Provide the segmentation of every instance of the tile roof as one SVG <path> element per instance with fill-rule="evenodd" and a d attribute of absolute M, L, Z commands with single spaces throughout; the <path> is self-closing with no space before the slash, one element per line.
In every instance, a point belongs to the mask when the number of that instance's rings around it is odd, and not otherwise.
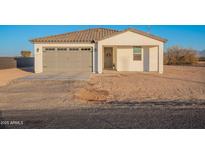
<path fill-rule="evenodd" d="M 111 37 L 127 31 L 131 31 L 148 37 L 164 42 L 168 41 L 167 40 L 159 37 L 157 36 L 152 35 L 145 32 L 130 28 L 122 31 L 112 30 L 114 29 L 98 28 L 92 28 L 94 29 L 90 29 L 78 31 L 72 32 L 56 35 L 44 37 L 33 39 L 30 41 L 33 43 L 62 43 L 67 42 L 72 43 L 91 43 L 95 42 Z"/>
<path fill-rule="evenodd" d="M 30 41 L 34 43 L 41 42 L 73 42 L 86 43 L 90 42 L 97 41 L 103 38 L 112 35 L 110 34 L 118 33 L 119 31 L 111 29 L 99 28 L 93 28 L 95 29 L 90 29 L 78 31 L 68 33 L 57 35 L 49 36 L 47 37 L 37 38 Z"/>

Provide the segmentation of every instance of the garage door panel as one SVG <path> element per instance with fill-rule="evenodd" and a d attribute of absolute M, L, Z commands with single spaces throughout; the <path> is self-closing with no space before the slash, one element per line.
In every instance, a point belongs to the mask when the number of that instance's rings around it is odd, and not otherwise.
<path fill-rule="evenodd" d="M 46 72 L 54 72 L 52 71 L 59 72 L 68 72 L 66 71 L 73 72 L 91 72 L 92 70 L 92 52 L 90 51 L 50 51 L 45 51 L 47 52 L 43 52 L 43 71 Z"/>
<path fill-rule="evenodd" d="M 57 55 L 56 53 L 50 52 L 44 52 L 43 55 L 43 67 L 44 71 L 56 71 L 57 69 L 56 63 Z"/>

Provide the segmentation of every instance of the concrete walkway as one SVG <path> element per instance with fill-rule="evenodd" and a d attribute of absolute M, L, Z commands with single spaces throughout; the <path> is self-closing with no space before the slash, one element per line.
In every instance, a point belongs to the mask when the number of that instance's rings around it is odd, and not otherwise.
<path fill-rule="evenodd" d="M 88 80 L 90 76 L 93 73 L 89 72 L 56 72 L 54 73 L 41 73 L 35 74 L 28 76 L 18 79 L 19 80 L 60 80 L 64 81 L 69 80 Z"/>

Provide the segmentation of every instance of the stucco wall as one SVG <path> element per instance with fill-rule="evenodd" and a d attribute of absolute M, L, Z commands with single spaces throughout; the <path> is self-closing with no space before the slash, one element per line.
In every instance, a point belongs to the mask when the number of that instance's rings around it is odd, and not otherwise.
<path fill-rule="evenodd" d="M 163 57 L 164 53 L 163 55 L 164 50 L 163 52 L 164 48 L 164 44 L 160 44 L 158 48 L 159 54 L 158 52 L 159 56 L 158 58 L 159 58 L 158 62 L 159 68 L 158 66 L 158 71 L 159 73 L 163 73 L 163 65 L 164 67 L 163 62 Z"/>
<path fill-rule="evenodd" d="M 55 44 L 51 43 L 49 44 L 34 44 L 34 53 L 35 59 L 34 63 L 35 69 L 34 68 L 35 72 L 35 73 L 39 73 L 43 72 L 43 61 L 42 57 L 43 51 L 42 53 L 43 47 L 93 47 L 93 51 L 95 51 L 95 44 L 79 44 L 81 43 L 77 44 Z M 96 65 L 96 55 L 94 55 L 98 52 L 92 52 L 94 53 L 93 56 L 93 69 L 95 72 L 97 68 L 95 67 Z M 38 48 L 38 53 L 37 51 Z"/>
<path fill-rule="evenodd" d="M 150 60 L 150 56 L 149 58 L 150 53 L 149 55 L 150 50 L 149 49 L 151 48 L 147 47 L 144 47 L 143 50 L 143 62 L 144 72 L 149 72 L 150 68 L 149 69 L 149 65 L 150 61 L 149 63 Z"/>
<path fill-rule="evenodd" d="M 150 47 L 149 50 L 149 71 L 158 71 L 158 56 L 159 58 L 158 51 L 158 47 Z"/>
<path fill-rule="evenodd" d="M 117 71 L 142 71 L 144 70 L 143 65 L 143 48 L 142 51 L 142 56 L 140 61 L 133 60 L 133 48 L 131 47 L 119 47 L 121 48 L 117 48 Z"/>
<path fill-rule="evenodd" d="M 163 45 L 164 43 L 160 41 L 144 36 L 130 31 L 128 31 L 123 33 L 122 33 L 106 39 L 99 41 L 97 45 L 98 47 L 98 72 L 101 73 L 102 73 L 103 67 L 103 47 L 106 46 L 149 46 L 157 46 L 159 53 L 158 52 L 159 61 L 158 70 L 161 74 L 163 71 Z M 134 68 L 130 68 L 131 71 Z M 141 67 L 140 70 L 142 70 Z M 125 54 L 124 56 L 126 56 Z M 128 51 L 129 53 L 129 50 Z"/>
<path fill-rule="evenodd" d="M 122 33 L 106 39 L 102 40 L 95 44 L 87 43 L 89 44 L 63 44 L 65 43 L 55 44 L 52 43 L 48 44 L 34 44 L 35 67 L 35 72 L 40 74 L 43 70 L 43 66 L 42 51 L 43 47 L 80 47 L 84 46 L 85 47 L 90 46 L 88 47 L 93 47 L 94 54 L 93 55 L 93 68 L 94 72 L 102 73 L 103 67 L 104 67 L 103 60 L 103 47 L 106 46 L 114 47 L 113 53 L 114 52 L 113 62 L 117 61 L 117 48 L 127 46 L 131 47 L 136 46 L 143 46 L 143 51 L 145 51 L 145 49 L 149 49 L 151 51 L 148 53 L 153 52 L 150 57 L 151 61 L 148 63 L 141 63 L 145 60 L 143 56 L 142 58 L 142 62 L 132 62 L 132 64 L 130 64 L 130 68 L 128 70 L 144 71 L 145 65 L 151 65 L 150 70 L 151 71 L 159 71 L 161 74 L 163 71 L 163 47 L 164 43 L 160 41 L 129 31 Z M 128 56 L 127 59 L 132 59 L 131 56 L 131 48 L 125 51 L 129 53 L 130 54 L 125 54 L 121 49 L 119 56 Z M 137 68 L 133 67 L 137 65 L 138 66 Z M 158 60 L 155 59 L 158 57 Z M 39 50 L 37 53 L 37 49 Z M 121 67 L 115 66 L 119 68 Z M 158 54 L 158 56 L 155 55 Z"/>

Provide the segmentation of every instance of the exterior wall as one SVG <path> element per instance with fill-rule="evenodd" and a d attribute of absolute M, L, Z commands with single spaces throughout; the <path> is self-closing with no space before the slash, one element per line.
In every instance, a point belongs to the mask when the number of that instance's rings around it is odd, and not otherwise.
<path fill-rule="evenodd" d="M 67 44 L 62 43 L 56 44 L 52 43 L 44 44 L 42 43 L 34 44 L 34 53 L 35 59 L 34 63 L 36 73 L 41 73 L 43 70 L 43 60 L 42 56 L 43 52 L 42 51 L 43 47 L 82 47 L 80 46 L 89 47 L 93 47 L 93 71 L 95 72 L 102 73 L 102 72 L 104 65 L 104 60 L 103 49 L 106 45 L 107 46 L 113 47 L 113 62 L 118 70 L 122 70 L 126 67 L 121 64 L 119 60 L 122 56 L 131 61 L 129 65 L 129 67 L 127 71 L 145 71 L 145 68 L 148 68 L 147 65 L 149 65 L 149 69 L 148 71 L 159 71 L 159 73 L 163 73 L 163 47 L 164 43 L 160 41 L 129 31 L 122 33 L 106 39 L 99 41 L 98 43 L 92 44 L 91 43 L 85 44 L 78 43 L 74 44 L 67 43 Z M 142 57 L 142 61 L 133 61 L 131 49 L 134 46 L 143 46 Z M 151 55 L 149 57 L 149 61 L 146 60 L 147 55 Z M 125 54 L 125 49 L 126 51 L 127 53 Z M 155 59 L 158 57 L 158 60 Z M 118 56 L 118 52 L 119 50 L 119 54 Z M 38 53 L 37 51 L 38 48 Z"/>
<path fill-rule="evenodd" d="M 43 72 L 43 47 L 93 47 L 93 69 L 94 73 L 96 70 L 96 66 L 95 68 L 96 62 L 95 58 L 96 56 L 95 54 L 98 52 L 95 52 L 95 44 L 79 44 L 81 43 L 75 44 L 68 44 L 70 43 L 64 44 L 52 44 L 54 43 L 46 44 L 42 44 L 38 43 L 40 44 L 34 44 L 34 53 L 35 59 L 34 63 L 35 69 L 34 67 L 35 73 L 39 73 Z M 38 48 L 38 52 L 37 50 Z"/>
<path fill-rule="evenodd" d="M 119 47 L 121 48 L 117 48 L 117 71 L 142 71 L 144 70 L 143 61 L 143 48 L 142 51 L 142 56 L 140 61 L 134 61 L 133 58 L 133 48 L 131 47 Z"/>
<path fill-rule="evenodd" d="M 158 52 L 158 47 L 150 47 L 149 50 L 149 71 L 158 71 L 158 61 L 159 57 L 158 59 L 159 55 Z"/>
<path fill-rule="evenodd" d="M 158 60 L 159 58 L 158 65 L 158 70 L 161 74 L 163 71 L 163 42 L 151 38 L 132 32 L 128 31 L 121 34 L 116 35 L 112 37 L 99 41 L 97 45 L 98 50 L 98 54 L 97 58 L 98 58 L 97 62 L 98 66 L 98 70 L 97 68 L 98 73 L 102 73 L 103 67 L 103 47 L 106 46 L 144 46 L 150 47 L 153 46 L 157 46 L 159 52 L 158 53 Z M 133 70 L 132 64 L 129 69 L 129 70 Z M 143 66 L 138 70 L 142 70 Z M 129 52 L 130 52 L 130 50 L 126 50 Z M 128 58 L 129 59 L 130 59 L 129 55 Z M 123 55 L 126 56 L 128 55 Z M 142 64 L 137 64 L 140 65 Z M 154 49 L 153 50 L 154 52 Z"/>
<path fill-rule="evenodd" d="M 93 61 L 93 65 L 94 69 L 93 69 L 96 74 L 98 71 L 98 45 L 99 44 L 95 43 L 94 48 Z"/>
<path fill-rule="evenodd" d="M 143 58 L 144 70 L 145 72 L 149 72 L 150 68 L 149 65 L 150 61 L 149 63 L 150 59 L 150 56 L 149 58 L 150 53 L 149 55 L 150 49 L 149 47 L 144 47 L 143 50 L 143 56 L 144 54 Z"/>
<path fill-rule="evenodd" d="M 115 70 L 117 67 L 117 47 L 113 47 L 113 63 L 115 66 Z"/>
<path fill-rule="evenodd" d="M 163 54 L 164 56 L 163 52 L 164 48 L 164 44 L 160 44 L 162 45 L 159 45 L 158 49 L 159 53 L 159 58 L 158 56 L 159 60 L 158 62 L 159 68 L 158 69 L 159 73 L 163 73 Z"/>
<path fill-rule="evenodd" d="M 39 73 L 43 72 L 43 68 L 42 57 L 42 46 L 37 44 L 35 44 L 34 47 L 34 58 L 35 56 L 34 61 L 34 71 L 35 73 Z"/>
<path fill-rule="evenodd" d="M 103 51 L 104 53 L 104 51 L 101 43 L 98 42 L 97 45 L 97 73 L 102 73 L 103 67 L 104 69 L 104 59 L 103 61 L 104 57 L 103 59 L 104 55 Z"/>

